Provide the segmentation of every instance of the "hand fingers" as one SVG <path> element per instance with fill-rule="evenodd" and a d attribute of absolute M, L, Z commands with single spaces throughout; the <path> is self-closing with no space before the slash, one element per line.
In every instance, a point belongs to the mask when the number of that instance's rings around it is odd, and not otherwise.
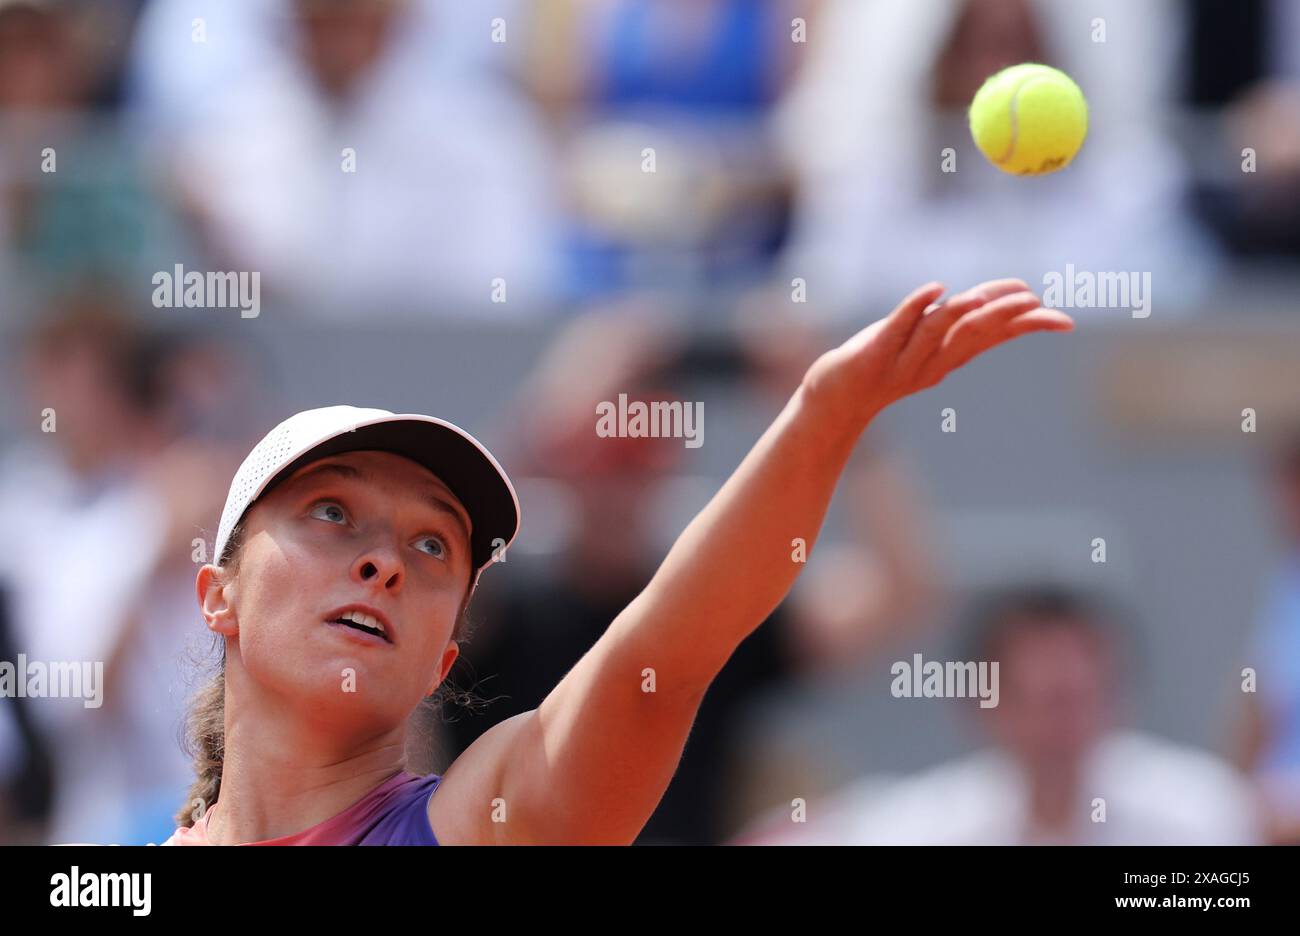
<path fill-rule="evenodd" d="M 908 340 L 917 324 L 923 318 L 927 307 L 942 295 L 944 288 L 941 283 L 932 282 L 912 292 L 888 317 L 885 329 L 890 339 L 899 348 Z"/>
<path fill-rule="evenodd" d="M 1029 291 L 1029 287 L 1020 279 L 1009 278 L 987 281 L 954 296 L 938 306 L 927 310 L 923 321 L 915 328 L 903 354 L 901 363 L 905 366 L 920 366 L 936 349 L 956 320 L 982 306 L 1006 296 Z"/>
<path fill-rule="evenodd" d="M 1040 307 L 1013 319 L 1007 324 L 1014 336 L 1034 331 L 1072 331 L 1075 325 L 1073 318 L 1060 310 L 1044 307 Z"/>
<path fill-rule="evenodd" d="M 985 304 L 989 298 L 982 290 L 977 288 L 954 295 L 939 305 L 928 310 L 913 332 L 899 357 L 899 367 L 905 370 L 918 367 L 935 352 L 954 322 L 961 317 Z"/>
<path fill-rule="evenodd" d="M 964 340 L 946 347 L 930 361 L 936 370 L 925 376 L 936 381 L 945 374 L 962 366 L 976 356 L 992 348 L 1026 334 L 1044 331 L 1073 331 L 1074 320 L 1058 310 L 1036 306 L 1011 318 L 998 323 L 993 328 L 969 336 Z"/>
<path fill-rule="evenodd" d="M 892 357 L 907 339 L 927 306 L 943 293 L 943 287 L 941 283 L 933 282 L 912 292 L 890 313 L 867 326 L 850 338 L 842 347 L 852 355 L 857 355 L 869 348 L 886 347 Z"/>
<path fill-rule="evenodd" d="M 1000 329 L 1006 322 L 1022 314 L 1041 307 L 1040 299 L 1032 292 L 1018 291 L 994 300 L 958 320 L 947 332 L 942 341 L 940 351 L 955 347 L 961 350 L 978 345 Z"/>
<path fill-rule="evenodd" d="M 918 329 L 918 344 L 915 356 L 909 355 L 906 364 L 914 370 L 931 374 L 936 370 L 945 373 L 956 365 L 951 362 L 960 359 L 967 359 L 980 351 L 983 342 L 1008 319 L 1039 307 L 1039 301 L 1035 294 L 1018 289 L 1020 280 L 1004 280 L 986 284 L 988 288 L 1003 295 L 990 301 L 982 301 L 972 307 L 968 299 L 961 302 L 951 301 L 951 308 L 935 309 L 933 322 L 926 321 Z M 978 287 L 963 296 L 983 296 L 983 287 Z"/>
<path fill-rule="evenodd" d="M 1015 278 L 1002 279 L 987 281 L 976 286 L 973 291 L 977 290 L 984 293 L 990 301 L 1019 292 L 1032 292 L 1031 287 L 1021 279 Z"/>

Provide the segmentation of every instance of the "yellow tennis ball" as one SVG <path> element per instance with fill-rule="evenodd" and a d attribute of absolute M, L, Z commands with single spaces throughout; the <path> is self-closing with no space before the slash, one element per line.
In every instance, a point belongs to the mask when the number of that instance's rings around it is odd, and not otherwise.
<path fill-rule="evenodd" d="M 1088 128 L 1088 111 L 1086 99 L 1077 84 L 1062 71 L 1040 64 L 1021 64 L 1004 69 L 986 80 L 973 99 L 969 113 L 970 130 L 977 147 L 993 165 L 1007 173 L 1023 175 L 1038 175 L 1054 172 L 1068 165 L 1083 144 Z"/>

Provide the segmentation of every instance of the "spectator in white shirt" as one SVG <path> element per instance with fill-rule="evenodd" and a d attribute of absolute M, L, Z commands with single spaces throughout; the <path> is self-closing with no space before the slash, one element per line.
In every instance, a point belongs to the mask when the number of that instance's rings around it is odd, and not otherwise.
<path fill-rule="evenodd" d="M 217 269 L 260 272 L 263 288 L 301 314 L 360 322 L 384 318 L 522 318 L 547 312 L 558 276 L 548 146 L 530 103 L 501 70 L 488 67 L 490 49 L 512 54 L 508 17 L 505 43 L 493 43 L 492 18 L 485 13 L 468 33 L 464 14 L 449 16 L 449 5 L 428 0 L 282 0 L 215 10 L 198 43 L 191 37 L 190 5 L 162 1 L 142 24 L 132 81 L 140 126 L 153 131 L 175 189 Z M 174 81 L 186 90 L 180 97 L 164 89 Z"/>
<path fill-rule="evenodd" d="M 870 777 L 827 799 L 809 805 L 810 823 L 792 823 L 788 816 L 767 819 L 744 837 L 747 842 L 843 844 L 1144 844 L 1255 844 L 1261 835 L 1247 782 L 1218 757 L 1119 726 L 1120 650 L 1109 613 L 1086 599 L 1050 586 L 1008 590 L 989 599 L 976 614 L 976 638 L 966 656 L 971 661 L 999 662 L 997 705 L 973 710 L 993 744 L 982 751 L 904 779 Z"/>

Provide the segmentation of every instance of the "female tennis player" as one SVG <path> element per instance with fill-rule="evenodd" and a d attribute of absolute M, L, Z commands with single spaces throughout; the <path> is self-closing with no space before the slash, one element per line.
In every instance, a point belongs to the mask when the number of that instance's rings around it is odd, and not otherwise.
<path fill-rule="evenodd" d="M 217 533 L 215 563 L 201 567 L 196 590 L 205 621 L 225 646 L 221 675 L 198 699 L 191 725 L 199 775 L 168 844 L 376 844 L 631 843 L 672 779 L 701 698 L 739 643 L 773 611 L 796 579 L 795 540 L 813 544 L 839 477 L 861 432 L 884 406 L 936 383 L 977 354 L 1025 333 L 1073 329 L 1068 315 L 1043 307 L 1023 281 L 1001 279 L 938 302 L 944 288 L 936 282 L 916 290 L 890 314 L 814 361 L 791 400 L 714 498 L 686 528 L 646 587 L 536 709 L 492 727 L 439 776 L 420 777 L 404 769 L 407 717 L 441 684 L 456 659 L 465 610 L 484 570 L 503 554 L 519 526 L 513 486 L 494 458 L 466 432 L 436 418 L 341 406 L 305 411 L 286 420 L 257 445 L 235 474 Z"/>

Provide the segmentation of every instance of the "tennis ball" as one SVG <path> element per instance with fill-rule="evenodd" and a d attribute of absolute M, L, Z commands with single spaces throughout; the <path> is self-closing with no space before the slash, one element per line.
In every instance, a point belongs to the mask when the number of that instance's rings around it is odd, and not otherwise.
<path fill-rule="evenodd" d="M 973 99 L 969 113 L 970 130 L 977 147 L 994 166 L 1010 174 L 1037 175 L 1054 172 L 1068 165 L 1083 144 L 1088 128 L 1088 112 L 1086 99 L 1077 84 L 1062 71 L 1040 64 L 1021 64 L 1004 69 L 986 80 Z"/>

